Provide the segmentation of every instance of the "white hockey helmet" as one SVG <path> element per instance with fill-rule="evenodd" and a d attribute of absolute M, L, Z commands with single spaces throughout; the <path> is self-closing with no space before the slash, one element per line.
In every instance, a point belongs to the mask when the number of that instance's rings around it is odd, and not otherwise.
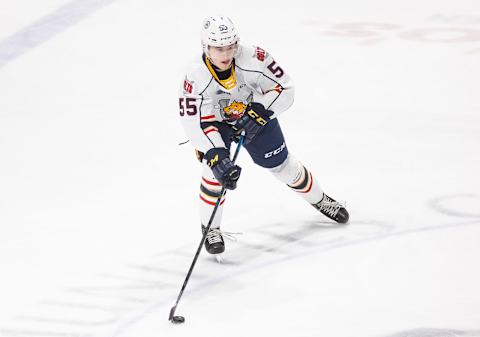
<path fill-rule="evenodd" d="M 208 55 L 208 46 L 221 47 L 231 45 L 236 43 L 240 40 L 238 36 L 237 31 L 234 24 L 231 19 L 225 16 L 210 16 L 205 19 L 202 24 L 201 37 L 202 44 L 204 52 Z"/>

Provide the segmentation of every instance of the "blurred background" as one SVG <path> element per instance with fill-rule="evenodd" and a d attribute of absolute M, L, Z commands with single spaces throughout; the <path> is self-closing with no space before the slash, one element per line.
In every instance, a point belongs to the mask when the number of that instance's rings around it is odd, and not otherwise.
<path fill-rule="evenodd" d="M 44 0 L 39 2 L 0 0 L 0 336 L 184 336 L 218 334 L 237 336 L 267 334 L 285 336 L 480 336 L 480 178 L 480 97 L 480 4 L 476 1 L 356 1 L 238 2 L 189 1 L 164 3 L 150 0 Z M 203 252 L 176 313 L 186 316 L 184 326 L 173 326 L 167 320 L 201 236 L 197 206 L 200 168 L 190 144 L 179 146 L 186 138 L 178 118 L 177 95 L 189 63 L 201 56 L 200 26 L 205 15 L 229 15 L 238 27 L 242 44 L 264 47 L 293 79 L 297 88 L 294 106 L 279 117 L 289 150 L 310 169 L 328 194 L 345 201 L 352 217 L 349 226 L 336 226 L 250 160 L 245 151 L 238 158 L 243 170 L 238 190 L 228 193 L 222 229 L 242 233 L 237 242 L 228 242 L 222 265 Z"/>

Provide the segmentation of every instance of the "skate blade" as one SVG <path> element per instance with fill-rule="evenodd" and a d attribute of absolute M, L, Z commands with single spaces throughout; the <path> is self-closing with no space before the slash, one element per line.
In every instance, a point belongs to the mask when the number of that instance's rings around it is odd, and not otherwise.
<path fill-rule="evenodd" d="M 224 261 L 222 254 L 215 254 L 215 258 L 218 263 L 223 263 Z"/>

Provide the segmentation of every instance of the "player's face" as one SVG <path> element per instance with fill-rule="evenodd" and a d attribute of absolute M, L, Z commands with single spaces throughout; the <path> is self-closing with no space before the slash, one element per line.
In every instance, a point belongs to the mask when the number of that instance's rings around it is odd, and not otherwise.
<path fill-rule="evenodd" d="M 231 66 L 233 59 L 235 53 L 237 49 L 237 44 L 233 44 L 228 46 L 220 47 L 209 46 L 209 57 L 213 64 L 221 70 L 227 70 Z"/>

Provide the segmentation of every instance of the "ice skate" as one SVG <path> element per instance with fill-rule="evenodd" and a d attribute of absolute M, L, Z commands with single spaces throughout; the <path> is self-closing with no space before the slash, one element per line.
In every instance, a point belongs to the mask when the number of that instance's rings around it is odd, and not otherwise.
<path fill-rule="evenodd" d="M 222 232 L 217 228 L 211 229 L 213 228 L 210 228 L 207 234 L 205 241 L 205 247 L 208 253 L 213 254 L 220 254 L 224 252 L 225 250 L 225 244 L 222 236 Z M 206 227 L 202 224 L 202 233 L 205 234 Z"/>
<path fill-rule="evenodd" d="M 339 223 L 344 224 L 348 222 L 349 218 L 349 214 L 342 203 L 336 201 L 324 193 L 323 197 L 321 201 L 317 203 L 312 205 L 323 214 L 329 218 Z"/>
<path fill-rule="evenodd" d="M 221 264 L 225 262 L 224 261 L 223 254 L 215 254 L 214 256 L 217 262 Z"/>

